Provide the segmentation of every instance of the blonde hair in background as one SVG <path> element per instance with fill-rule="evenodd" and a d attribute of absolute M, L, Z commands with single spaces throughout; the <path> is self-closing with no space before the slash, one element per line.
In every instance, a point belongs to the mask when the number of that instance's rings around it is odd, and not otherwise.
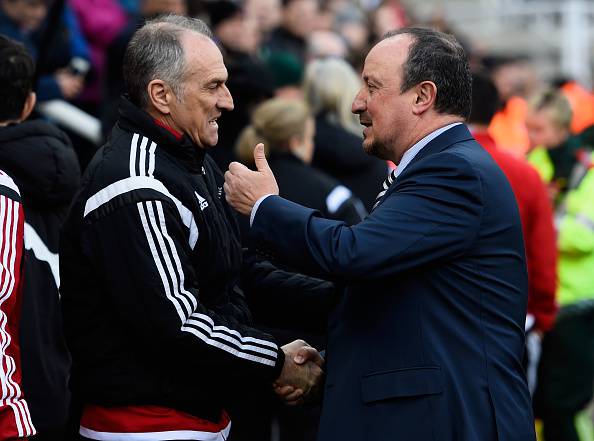
<path fill-rule="evenodd" d="M 529 99 L 528 105 L 531 109 L 537 111 L 547 110 L 549 111 L 553 121 L 559 128 L 569 130 L 571 125 L 573 114 L 569 101 L 560 91 L 553 89 L 545 89 L 537 93 Z"/>
<path fill-rule="evenodd" d="M 273 98 L 259 105 L 252 114 L 250 125 L 243 129 L 238 138 L 236 145 L 236 153 L 241 162 L 247 165 L 254 165 L 253 150 L 256 144 L 263 143 L 265 147 L 265 153 L 268 158 L 270 151 L 289 151 L 289 140 L 295 136 L 299 137 L 303 136 L 307 120 L 311 117 L 308 106 L 300 100 L 281 98 Z"/>
<path fill-rule="evenodd" d="M 350 132 L 362 137 L 362 129 L 358 117 L 351 112 L 352 103 L 361 86 L 361 80 L 353 68 L 345 60 L 334 58 L 314 60 L 307 65 L 304 77 L 304 96 L 311 108 L 314 116 L 326 111 L 331 121 L 339 125 Z"/>

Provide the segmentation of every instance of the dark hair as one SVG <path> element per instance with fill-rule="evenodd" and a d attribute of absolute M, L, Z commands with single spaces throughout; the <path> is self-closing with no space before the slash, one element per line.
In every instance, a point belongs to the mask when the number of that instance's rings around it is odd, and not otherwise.
<path fill-rule="evenodd" d="M 206 24 L 200 19 L 168 14 L 149 21 L 135 33 L 127 47 L 123 63 L 123 74 L 126 91 L 132 103 L 145 109 L 149 102 L 147 86 L 153 79 L 160 79 L 166 82 L 172 89 L 177 99 L 181 101 L 183 97 L 183 79 L 185 71 L 185 54 L 180 40 L 181 34 L 185 31 L 195 32 L 212 39 L 212 33 Z"/>
<path fill-rule="evenodd" d="M 23 45 L 0 34 L 0 103 L 0 120 L 1 122 L 17 119 L 21 116 L 25 102 L 29 94 L 33 89 L 34 64 L 31 57 Z"/>
<path fill-rule="evenodd" d="M 453 36 L 431 29 L 411 27 L 388 32 L 383 36 L 382 40 L 405 34 L 410 35 L 413 39 L 409 49 L 408 57 L 403 67 L 403 80 L 400 92 L 404 93 L 423 81 L 432 81 L 437 86 L 437 94 L 435 108 L 438 112 L 448 114 L 461 116 L 466 118 L 470 115 L 471 105 L 471 75 L 467 56 L 463 48 Z"/>
<path fill-rule="evenodd" d="M 472 77 L 472 107 L 468 122 L 471 123 L 488 125 L 491 121 L 493 117 L 500 107 L 500 101 L 498 91 L 494 83 L 486 73 L 482 72 L 473 72 Z"/>

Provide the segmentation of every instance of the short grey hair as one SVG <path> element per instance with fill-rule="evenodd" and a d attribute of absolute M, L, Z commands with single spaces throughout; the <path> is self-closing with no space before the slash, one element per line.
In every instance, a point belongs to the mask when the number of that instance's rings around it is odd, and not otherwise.
<path fill-rule="evenodd" d="M 153 79 L 160 79 L 166 82 L 171 88 L 177 99 L 181 101 L 183 97 L 183 79 L 185 71 L 185 57 L 180 38 L 184 31 L 192 31 L 212 39 L 212 33 L 208 26 L 200 19 L 169 14 L 160 16 L 145 23 L 141 28 L 136 31 L 127 47 L 123 62 L 123 74 L 126 92 L 132 103 L 142 108 L 146 108 L 149 103 L 149 97 L 147 91 L 147 86 Z"/>

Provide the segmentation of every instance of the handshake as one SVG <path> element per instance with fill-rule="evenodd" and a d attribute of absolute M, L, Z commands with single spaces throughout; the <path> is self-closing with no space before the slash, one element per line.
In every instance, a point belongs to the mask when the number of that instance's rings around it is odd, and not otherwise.
<path fill-rule="evenodd" d="M 322 369 L 324 364 L 324 360 L 316 349 L 310 346 L 302 340 L 297 340 L 282 347 L 285 355 L 284 365 L 280 377 L 272 384 L 277 395 L 284 400 L 287 405 L 292 405 L 301 404 L 305 402 L 312 401 L 319 393 L 324 373 Z"/>

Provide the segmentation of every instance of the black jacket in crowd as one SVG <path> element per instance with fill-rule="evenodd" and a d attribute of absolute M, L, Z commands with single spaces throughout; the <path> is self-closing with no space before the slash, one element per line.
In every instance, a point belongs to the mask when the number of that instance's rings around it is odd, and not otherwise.
<path fill-rule="evenodd" d="M 368 213 L 360 200 L 354 196 L 350 189 L 342 185 L 330 176 L 325 173 L 310 166 L 294 155 L 290 153 L 273 152 L 270 156 L 269 165 L 275 176 L 279 187 L 279 193 L 281 197 L 319 211 L 326 217 L 343 221 L 350 225 L 358 224 Z"/>
<path fill-rule="evenodd" d="M 72 381 L 73 393 L 84 402 L 108 405 L 155 404 L 179 409 L 216 422 L 225 406 L 225 386 L 271 382 L 279 376 L 285 357 L 272 336 L 252 327 L 250 314 L 238 284 L 241 275 L 242 253 L 236 221 L 223 193 L 223 176 L 212 160 L 185 135 L 179 140 L 169 131 L 157 125 L 148 114 L 124 100 L 119 121 L 106 145 L 100 149 L 86 171 L 63 231 L 61 250 L 62 301 L 66 335 L 73 358 Z"/>
<path fill-rule="evenodd" d="M 59 280 L 58 259 L 59 231 L 70 203 L 79 184 L 80 176 L 78 161 L 67 136 L 57 128 L 41 120 L 33 120 L 0 128 L 0 168 L 12 176 L 20 189 L 23 199 L 25 215 L 25 256 L 24 289 L 20 335 L 23 378 L 23 387 L 35 427 L 40 433 L 64 425 L 68 416 L 69 394 L 67 384 L 70 365 L 70 357 L 64 340 L 58 290 Z"/>
<path fill-rule="evenodd" d="M 329 119 L 327 114 L 323 113 L 316 117 L 316 131 L 314 140 L 315 148 L 312 165 L 330 175 L 352 190 L 355 196 L 363 202 L 367 210 L 371 210 L 381 186 L 388 174 L 388 168 L 386 162 L 370 155 L 366 154 L 363 150 L 361 138 L 343 128 Z"/>

